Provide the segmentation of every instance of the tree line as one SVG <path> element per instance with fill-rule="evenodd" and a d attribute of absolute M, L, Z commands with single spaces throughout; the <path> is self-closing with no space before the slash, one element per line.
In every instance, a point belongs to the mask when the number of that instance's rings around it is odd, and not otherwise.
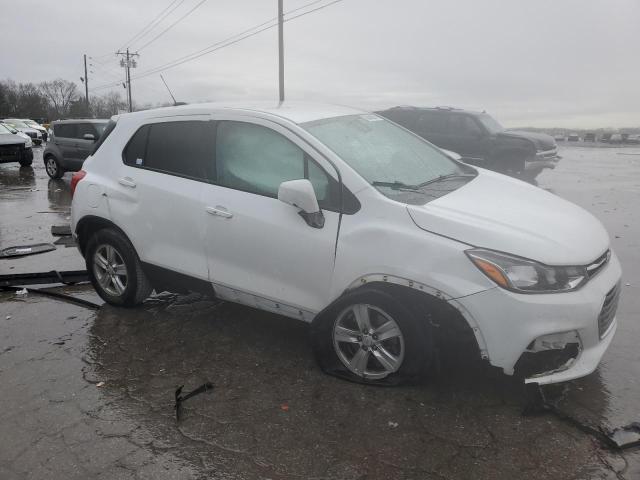
<path fill-rule="evenodd" d="M 88 110 L 84 94 L 75 83 L 64 79 L 59 78 L 54 80 L 37 83 L 19 83 L 9 79 L 0 81 L 0 118 L 27 118 L 51 121 L 59 119 L 72 118 L 108 118 L 127 108 L 127 103 L 119 92 L 111 91 L 101 95 L 90 95 Z"/>

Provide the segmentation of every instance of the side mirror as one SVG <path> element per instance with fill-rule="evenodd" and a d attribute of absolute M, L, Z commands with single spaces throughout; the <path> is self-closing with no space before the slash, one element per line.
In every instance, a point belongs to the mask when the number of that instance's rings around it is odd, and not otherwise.
<path fill-rule="evenodd" d="M 83 139 L 88 140 L 95 141 L 95 136 L 93 134 L 89 133 L 83 135 Z"/>
<path fill-rule="evenodd" d="M 322 228 L 324 225 L 324 217 L 319 207 L 315 192 L 310 181 L 305 179 L 286 181 L 281 183 L 278 190 L 278 200 L 298 208 L 300 216 L 305 220 L 308 225 L 314 228 Z"/>

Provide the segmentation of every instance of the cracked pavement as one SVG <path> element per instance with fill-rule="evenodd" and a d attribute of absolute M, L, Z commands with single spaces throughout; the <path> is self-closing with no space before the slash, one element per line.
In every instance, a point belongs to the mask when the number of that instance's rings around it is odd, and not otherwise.
<path fill-rule="evenodd" d="M 104 305 L 98 312 L 32 293 L 25 296 L 0 292 L 0 479 L 199 479 L 203 478 L 454 479 L 640 479 L 640 451 L 614 453 L 602 448 L 595 439 L 551 415 L 521 416 L 526 400 L 520 384 L 462 356 L 447 365 L 425 385 L 399 388 L 366 387 L 324 375 L 314 362 L 305 323 L 197 295 L 162 294 L 147 301 L 142 308 L 127 310 Z M 640 155 L 618 155 L 640 150 L 562 147 L 563 159 L 557 169 L 540 175 L 539 185 L 586 207 L 606 224 L 625 271 L 619 331 L 599 370 L 584 379 L 546 389 L 564 411 L 592 425 L 613 427 L 640 420 L 637 405 L 640 389 L 639 326 L 640 244 L 639 212 L 632 206 L 640 204 Z M 27 173 L 12 165 L 0 165 L 0 247 L 53 240 L 48 228 L 65 222 L 69 206 L 68 173 L 62 181 L 48 181 L 37 151 L 34 169 Z M 60 247 L 53 252 L 0 262 L 0 273 L 83 268 L 77 249 Z M 187 392 L 210 380 L 215 389 L 185 401 L 181 423 L 175 422 L 174 389 L 182 384 Z M 89 286 L 55 287 L 59 291 L 102 303 Z"/>

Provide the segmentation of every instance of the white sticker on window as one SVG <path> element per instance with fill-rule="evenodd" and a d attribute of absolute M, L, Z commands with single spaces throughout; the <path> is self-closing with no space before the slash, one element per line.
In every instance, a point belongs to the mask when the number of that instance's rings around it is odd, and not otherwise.
<path fill-rule="evenodd" d="M 136 162 L 136 165 L 142 165 L 143 161 L 143 159 L 141 158 L 137 158 L 135 162 Z"/>
<path fill-rule="evenodd" d="M 364 114 L 366 115 L 361 115 L 361 118 L 371 122 L 376 121 L 382 121 L 382 118 L 372 114 Z"/>

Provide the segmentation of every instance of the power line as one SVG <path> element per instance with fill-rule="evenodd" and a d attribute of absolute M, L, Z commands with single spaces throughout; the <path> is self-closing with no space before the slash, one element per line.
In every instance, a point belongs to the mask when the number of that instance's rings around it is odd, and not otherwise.
<path fill-rule="evenodd" d="M 150 40 L 140 47 L 135 50 L 138 52 L 140 51 L 163 35 L 181 21 L 202 5 L 202 4 L 208 0 L 202 0 L 177 20 Z"/>
<path fill-rule="evenodd" d="M 235 44 L 243 40 L 254 36 L 277 26 L 277 17 L 273 18 L 251 28 L 210 45 L 200 50 L 153 68 L 147 70 L 136 76 L 132 77 L 133 81 L 174 67 Z M 291 17 L 283 19 L 285 22 L 296 19 L 343 1 L 344 0 L 333 0 L 333 1 Z M 315 0 L 309 3 L 285 13 L 287 15 L 319 3 L 324 0 Z M 111 87 L 117 85 L 118 81 L 108 84 L 100 85 L 94 88 L 93 91 Z"/>
<path fill-rule="evenodd" d="M 158 25 L 163 20 L 180 6 L 186 0 L 172 0 L 169 5 L 162 10 L 157 16 L 142 29 L 136 34 L 123 44 L 118 50 L 121 50 L 130 45 L 134 42 L 142 38 L 146 35 Z"/>
<path fill-rule="evenodd" d="M 227 47 L 277 26 L 277 22 L 266 26 L 258 30 L 253 31 L 255 27 L 244 32 L 252 32 L 245 35 L 240 33 L 223 40 L 192 54 L 188 55 L 154 68 L 145 71 L 132 79 L 138 79 L 182 64 L 196 59 L 200 57 Z M 284 19 L 284 23 L 328 7 L 332 5 L 344 1 L 342 0 L 334 0 L 326 4 L 291 17 Z M 268 21 L 260 25 L 264 25 L 273 21 Z M 300 8 L 307 7 L 312 4 L 308 4 Z M 240 35 L 244 35 L 239 38 L 235 38 Z M 311 3 L 318 3 L 317 0 Z M 288 12 L 285 15 L 292 13 Z"/>

